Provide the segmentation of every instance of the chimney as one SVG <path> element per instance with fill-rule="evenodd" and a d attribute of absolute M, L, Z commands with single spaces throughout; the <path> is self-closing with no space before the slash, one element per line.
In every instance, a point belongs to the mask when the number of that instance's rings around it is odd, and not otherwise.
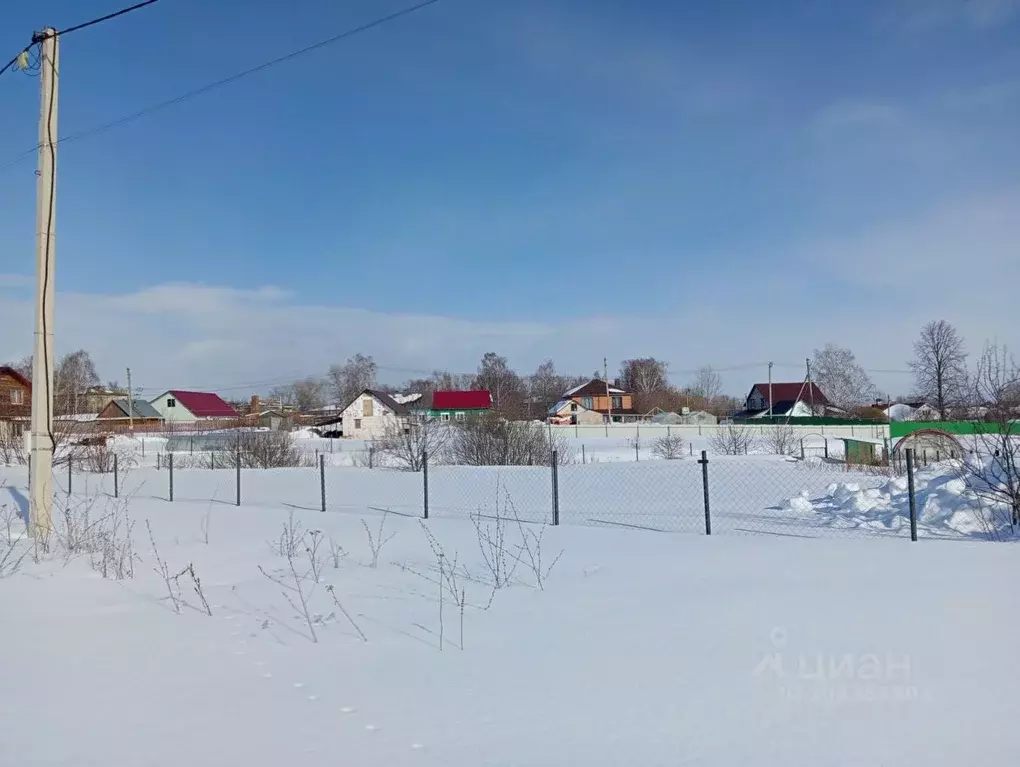
<path fill-rule="evenodd" d="M 255 415 L 259 413 L 261 409 L 260 406 L 260 400 L 258 395 L 254 395 L 251 397 L 250 408 L 250 414 Z"/>

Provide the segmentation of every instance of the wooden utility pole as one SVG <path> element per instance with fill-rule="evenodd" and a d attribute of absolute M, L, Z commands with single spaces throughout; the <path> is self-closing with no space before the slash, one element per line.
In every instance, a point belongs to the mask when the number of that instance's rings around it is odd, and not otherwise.
<path fill-rule="evenodd" d="M 54 28 L 46 28 L 34 38 L 40 45 L 41 115 L 39 134 L 39 153 L 37 187 L 35 321 L 31 422 L 30 532 L 34 537 L 47 538 L 52 530 L 53 471 L 53 415 L 54 317 L 55 205 L 58 83 L 59 75 L 59 41 Z"/>
<path fill-rule="evenodd" d="M 768 363 L 768 390 L 769 402 L 768 413 L 770 420 L 773 416 L 773 401 L 772 378 L 773 361 Z"/>

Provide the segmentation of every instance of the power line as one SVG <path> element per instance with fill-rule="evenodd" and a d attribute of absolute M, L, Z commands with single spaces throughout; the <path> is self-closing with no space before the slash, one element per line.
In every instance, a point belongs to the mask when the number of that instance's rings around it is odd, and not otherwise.
<path fill-rule="evenodd" d="M 75 32 L 110 20 L 158 2 L 158 0 L 146 0 L 131 6 L 114 12 L 73 26 L 56 32 L 57 37 Z M 0 71 L 1 76 L 17 63 L 21 56 L 28 52 L 41 41 L 39 34 L 34 34 L 31 43 L 16 54 Z"/>
<path fill-rule="evenodd" d="M 111 13 L 71 27 L 61 30 L 56 33 L 57 37 L 68 34 L 108 21 L 126 14 L 153 4 L 159 0 L 147 0 Z"/>
<path fill-rule="evenodd" d="M 415 4 L 347 30 L 315 43 L 194 89 L 167 100 L 157 103 L 103 124 L 60 138 L 58 144 L 77 140 L 98 134 L 183 102 L 311 52 L 346 39 L 426 8 L 441 1 L 439 0 L 425 0 Z M 0 166 L 0 172 L 19 163 L 24 159 L 37 151 L 38 147 L 34 147 Z M 157 0 L 151 0 L 112 15 L 109 18 L 149 4 Z M 70 29 L 58 34 L 64 34 L 99 22 L 97 20 Z M 16 61 L 17 57 L 8 66 Z"/>

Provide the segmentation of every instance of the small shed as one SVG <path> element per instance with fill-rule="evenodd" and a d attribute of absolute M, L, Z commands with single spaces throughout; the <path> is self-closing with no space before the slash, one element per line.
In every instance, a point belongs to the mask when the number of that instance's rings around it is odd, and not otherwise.
<path fill-rule="evenodd" d="M 877 443 L 870 441 L 852 438 L 841 438 L 844 445 L 845 462 L 849 464 L 866 465 L 874 465 L 876 462 L 876 453 Z"/>

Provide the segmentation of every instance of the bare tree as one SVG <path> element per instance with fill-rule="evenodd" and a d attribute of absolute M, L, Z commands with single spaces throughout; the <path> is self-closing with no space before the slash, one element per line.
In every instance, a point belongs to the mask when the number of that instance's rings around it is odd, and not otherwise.
<path fill-rule="evenodd" d="M 1015 531 L 1020 525 L 1020 367 L 1006 347 L 995 344 L 987 344 L 978 363 L 973 389 L 974 398 L 985 410 L 988 421 L 982 433 L 975 435 L 977 451 L 960 462 L 961 475 L 973 493 L 996 508 L 1007 509 L 1008 524 Z"/>
<path fill-rule="evenodd" d="M 527 379 L 528 400 L 527 405 L 527 417 L 535 419 L 544 420 L 546 413 L 544 409 L 559 399 L 574 383 L 574 379 L 558 374 L 552 359 L 547 359 L 537 368 L 535 373 Z"/>
<path fill-rule="evenodd" d="M 452 435 L 452 428 L 434 418 L 412 418 L 405 422 L 399 419 L 392 423 L 387 424 L 383 436 L 375 442 L 376 449 L 393 459 L 397 466 L 416 472 L 421 471 L 424 464 L 424 455 L 426 451 L 432 460 L 440 459 Z"/>
<path fill-rule="evenodd" d="M 793 455 L 797 452 L 799 444 L 793 427 L 787 423 L 778 423 L 765 428 L 765 433 L 762 439 L 763 444 L 770 453 L 787 456 Z"/>
<path fill-rule="evenodd" d="M 646 358 L 625 360 L 620 371 L 620 379 L 623 386 L 636 394 L 646 394 L 665 390 L 669 387 L 666 363 L 650 357 Z"/>
<path fill-rule="evenodd" d="M 314 377 L 309 377 L 292 383 L 272 388 L 269 392 L 269 400 L 278 402 L 282 405 L 295 407 L 301 412 L 322 408 L 326 403 L 326 383 L 321 379 Z"/>
<path fill-rule="evenodd" d="M 561 435 L 551 435 L 545 426 L 519 421 L 509 421 L 493 413 L 485 416 L 469 420 L 457 425 L 449 447 L 451 458 L 457 464 L 475 466 L 533 466 L 550 464 L 552 450 L 556 450 L 559 463 L 566 463 L 572 458 L 572 454 Z"/>
<path fill-rule="evenodd" d="M 953 325 L 943 319 L 926 324 L 914 346 L 914 358 L 909 364 L 914 374 L 916 394 L 926 399 L 938 412 L 941 420 L 945 420 L 951 408 L 962 403 L 966 398 L 968 388 L 966 362 L 967 356 L 964 341 Z"/>
<path fill-rule="evenodd" d="M 507 358 L 490 351 L 483 356 L 473 383 L 473 389 L 488 390 L 492 397 L 492 411 L 509 416 L 516 416 L 522 414 L 525 397 L 525 387 L 521 377 L 509 366 Z"/>
<path fill-rule="evenodd" d="M 678 434 L 669 434 L 658 437 L 653 441 L 652 450 L 653 455 L 659 458 L 669 460 L 674 460 L 682 458 L 684 454 L 685 440 Z"/>
<path fill-rule="evenodd" d="M 30 381 L 32 379 L 34 355 L 27 355 L 15 362 L 10 362 L 5 364 L 6 367 L 10 367 Z"/>
<path fill-rule="evenodd" d="M 366 389 L 375 387 L 378 367 L 373 358 L 359 353 L 352 358 L 348 358 L 343 365 L 334 365 L 329 370 L 328 376 L 334 398 L 340 405 L 345 405 L 352 401 L 358 394 Z"/>
<path fill-rule="evenodd" d="M 854 353 L 850 349 L 828 342 L 823 348 L 814 350 L 811 369 L 814 381 L 829 401 L 835 406 L 848 411 L 865 404 L 872 402 L 877 390 L 863 367 L 857 363 Z"/>
<path fill-rule="evenodd" d="M 100 379 L 93 361 L 87 351 L 81 349 L 74 352 L 64 355 L 56 365 L 54 371 L 54 409 L 56 414 L 79 414 L 84 403 L 81 396 L 90 387 L 99 385 Z"/>
<path fill-rule="evenodd" d="M 704 366 L 698 370 L 695 376 L 691 387 L 694 393 L 706 401 L 710 401 L 719 396 L 722 392 L 722 380 L 720 374 L 714 370 L 711 366 Z"/>
<path fill-rule="evenodd" d="M 714 451 L 722 455 L 746 455 L 756 446 L 757 442 L 752 428 L 740 425 L 721 426 L 717 431 L 708 438 L 709 444 Z"/>

